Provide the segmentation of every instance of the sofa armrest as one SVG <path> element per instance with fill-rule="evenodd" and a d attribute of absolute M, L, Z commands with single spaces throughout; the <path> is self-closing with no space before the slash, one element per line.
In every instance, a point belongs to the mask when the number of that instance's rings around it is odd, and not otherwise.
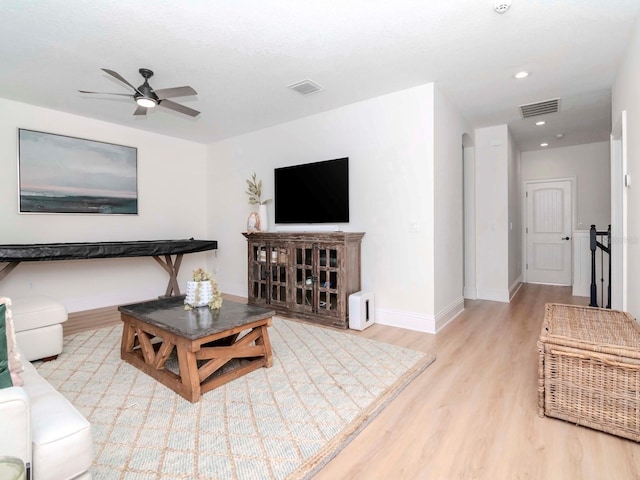
<path fill-rule="evenodd" d="M 23 387 L 13 387 L 0 389 L 0 424 L 3 428 L 3 433 L 0 437 L 0 451 L 2 455 L 18 457 L 27 465 L 31 464 L 32 450 L 30 408 L 29 399 Z"/>

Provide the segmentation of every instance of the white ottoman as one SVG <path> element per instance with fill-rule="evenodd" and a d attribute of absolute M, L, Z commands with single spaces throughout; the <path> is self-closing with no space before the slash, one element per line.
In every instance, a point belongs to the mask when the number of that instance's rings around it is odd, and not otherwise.
<path fill-rule="evenodd" d="M 63 332 L 62 323 L 67 320 L 67 312 L 63 304 L 49 297 L 43 296 L 34 296 L 32 297 L 16 298 L 12 299 L 12 313 L 14 326 L 16 334 L 16 340 L 25 360 L 32 361 L 41 359 L 48 360 L 54 359 L 62 352 L 63 344 Z"/>

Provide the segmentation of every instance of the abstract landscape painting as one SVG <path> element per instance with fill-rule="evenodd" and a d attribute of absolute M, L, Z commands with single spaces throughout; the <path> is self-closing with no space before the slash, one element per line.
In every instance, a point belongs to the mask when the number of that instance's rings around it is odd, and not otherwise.
<path fill-rule="evenodd" d="M 138 214 L 137 187 L 137 148 L 23 129 L 18 129 L 19 160 L 19 197 L 20 213 L 68 213 L 91 214 Z"/>

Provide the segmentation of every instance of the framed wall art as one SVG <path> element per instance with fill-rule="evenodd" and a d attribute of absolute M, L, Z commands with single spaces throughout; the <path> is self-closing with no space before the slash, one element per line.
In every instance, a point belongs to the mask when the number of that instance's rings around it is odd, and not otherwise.
<path fill-rule="evenodd" d="M 24 129 L 18 129 L 19 213 L 128 214 L 138 214 L 137 183 L 137 148 Z"/>

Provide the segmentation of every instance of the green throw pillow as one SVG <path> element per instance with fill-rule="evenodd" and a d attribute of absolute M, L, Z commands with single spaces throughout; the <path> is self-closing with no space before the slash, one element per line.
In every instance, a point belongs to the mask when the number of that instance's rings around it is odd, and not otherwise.
<path fill-rule="evenodd" d="M 7 347 L 6 324 L 5 318 L 6 312 L 6 304 L 0 304 L 0 388 L 12 387 L 13 385 L 8 365 L 8 351 Z"/>

